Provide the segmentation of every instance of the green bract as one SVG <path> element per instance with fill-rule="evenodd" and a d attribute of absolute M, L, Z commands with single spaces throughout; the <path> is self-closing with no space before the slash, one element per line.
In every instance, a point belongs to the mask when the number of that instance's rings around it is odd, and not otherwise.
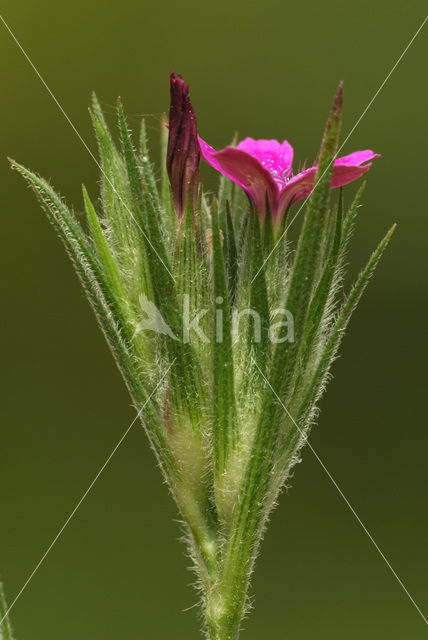
<path fill-rule="evenodd" d="M 114 142 L 95 96 L 91 112 L 101 160 L 101 197 L 94 201 L 83 186 L 83 200 L 87 218 L 84 227 L 47 182 L 12 160 L 12 165 L 28 181 L 66 247 L 125 381 L 183 521 L 200 588 L 206 635 L 213 640 L 236 640 L 248 604 L 247 595 L 250 576 L 269 515 L 306 439 L 346 325 L 392 234 L 391 228 L 372 256 L 346 298 L 342 292 L 346 252 L 362 192 L 361 188 L 346 212 L 341 193 L 336 204 L 330 204 L 330 180 L 340 132 L 341 108 L 337 100 L 332 108 L 320 150 L 316 186 L 302 214 L 303 223 L 296 248 L 290 245 L 285 216 L 279 228 L 271 223 L 268 206 L 263 223 L 240 188 L 222 176 L 217 200 L 209 198 L 202 190 L 188 198 L 184 213 L 177 217 L 164 166 L 160 185 L 151 166 L 143 122 L 138 145 L 132 140 L 120 101 L 118 105 L 119 145 Z M 2 623 L 0 638 L 11 639 L 9 627 Z M 166 158 L 166 134 L 162 123 L 162 159 Z"/>
<path fill-rule="evenodd" d="M 7 606 L 4 595 L 2 582 L 0 582 L 0 640 L 14 640 L 14 638 L 7 613 Z"/>

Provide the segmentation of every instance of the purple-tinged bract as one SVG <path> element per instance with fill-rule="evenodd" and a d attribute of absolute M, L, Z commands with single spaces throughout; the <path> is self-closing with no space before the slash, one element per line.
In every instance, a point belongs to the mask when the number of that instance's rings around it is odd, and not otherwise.
<path fill-rule="evenodd" d="M 182 217 L 188 202 L 189 194 L 193 193 L 193 202 L 196 207 L 199 179 L 200 150 L 198 141 L 196 117 L 189 96 L 189 86 L 182 79 L 181 75 L 172 72 L 170 78 L 170 89 L 171 99 L 169 115 L 169 133 L 167 153 L 167 169 L 172 191 L 174 203 L 178 218 Z"/>

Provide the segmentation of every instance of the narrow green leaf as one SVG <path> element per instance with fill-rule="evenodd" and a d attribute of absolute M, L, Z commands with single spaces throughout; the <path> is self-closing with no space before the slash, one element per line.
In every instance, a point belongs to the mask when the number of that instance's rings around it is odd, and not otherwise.
<path fill-rule="evenodd" d="M 142 362 L 149 363 L 155 356 L 153 349 L 154 336 L 138 332 L 139 319 L 132 304 L 130 304 L 129 298 L 116 262 L 105 237 L 93 205 L 84 185 L 82 186 L 85 210 L 87 214 L 88 224 L 97 255 L 104 272 L 108 283 L 111 289 L 111 294 L 114 298 L 123 318 L 130 329 L 129 340 Z"/>
<path fill-rule="evenodd" d="M 238 239 L 242 237 L 244 228 L 248 219 L 248 216 L 253 205 L 250 199 L 243 189 L 238 184 L 232 183 L 232 196 L 230 204 L 230 208 L 232 216 L 235 232 Z"/>
<path fill-rule="evenodd" d="M 138 300 L 141 292 L 150 297 L 151 284 L 146 263 L 146 256 L 141 223 L 138 219 L 139 213 L 135 211 L 135 201 L 132 196 L 127 177 L 127 169 L 116 147 L 99 106 L 94 97 L 91 115 L 98 143 L 102 166 L 101 194 L 107 233 L 106 238 L 117 263 L 130 297 L 134 305 L 138 305 Z M 137 279 L 131 275 L 136 272 L 141 274 L 141 278 Z"/>
<path fill-rule="evenodd" d="M 119 270 L 105 237 L 97 216 L 95 209 L 84 185 L 82 185 L 82 189 L 84 201 L 85 209 L 87 216 L 89 228 L 99 259 L 104 268 L 108 280 L 118 299 L 124 304 L 127 298 L 127 294 L 120 275 Z"/>
<path fill-rule="evenodd" d="M 304 427 L 316 403 L 324 389 L 330 367 L 335 358 L 346 328 L 352 315 L 380 260 L 397 225 L 393 225 L 375 250 L 353 286 L 347 299 L 344 303 L 330 332 L 327 342 L 320 356 L 313 376 L 308 386 L 295 419 L 300 428 Z M 291 458 L 295 453 L 296 442 L 300 440 L 300 434 L 293 423 L 281 449 Z M 293 408 L 293 401 L 289 404 Z"/>
<path fill-rule="evenodd" d="M 339 258 L 342 239 L 343 211 L 343 197 L 341 191 L 336 215 L 335 228 L 333 243 L 324 268 L 322 275 L 310 304 L 301 345 L 300 362 L 300 368 L 303 373 L 314 344 L 315 337 L 322 326 L 322 322 L 336 272 Z"/>
<path fill-rule="evenodd" d="M 353 225 L 362 196 L 366 186 L 366 182 L 363 183 L 358 190 L 349 209 L 349 210 L 343 221 L 343 230 L 342 235 L 343 241 L 341 249 L 343 251 L 346 247 L 346 245 L 349 240 L 351 233 Z"/>
<path fill-rule="evenodd" d="M 397 225 L 393 225 L 373 253 L 366 266 L 361 273 L 353 287 L 338 316 L 319 362 L 316 375 L 314 377 L 314 384 L 320 381 L 323 372 L 325 373 L 327 367 L 334 357 L 340 344 L 345 329 L 353 312 L 354 311 L 388 244 Z M 311 395 L 309 391 L 308 398 Z"/>
<path fill-rule="evenodd" d="M 329 117 L 321 148 L 319 166 L 317 174 L 318 188 L 313 191 L 306 216 L 293 271 L 287 302 L 287 309 L 293 314 L 295 330 L 295 340 L 292 344 L 286 341 L 276 345 L 271 369 L 270 384 L 273 390 L 267 384 L 262 404 L 267 409 L 262 411 L 257 429 L 252 454 L 247 473 L 246 487 L 247 501 L 238 514 L 243 520 L 241 526 L 246 527 L 246 521 L 252 517 L 254 523 L 260 510 L 258 506 L 263 497 L 270 469 L 273 462 L 273 453 L 276 445 L 282 409 L 275 394 L 282 398 L 291 378 L 299 349 L 303 337 L 304 325 L 307 316 L 313 284 L 313 277 L 316 271 L 320 249 L 318 242 L 324 222 L 323 216 L 327 208 L 332 169 L 330 165 L 337 148 L 341 117 L 342 90 L 340 86 Z"/>
<path fill-rule="evenodd" d="M 226 203 L 227 230 L 225 238 L 226 254 L 226 262 L 229 288 L 230 302 L 230 307 L 233 308 L 236 296 L 236 291 L 238 284 L 238 251 L 236 243 L 235 232 L 232 215 L 231 216 L 230 206 Z"/>
<path fill-rule="evenodd" d="M 160 205 L 159 193 L 154 173 L 153 166 L 151 162 L 150 157 L 147 140 L 147 133 L 144 117 L 141 122 L 140 135 L 140 150 L 141 170 L 144 181 L 152 198 L 156 208 L 159 209 Z"/>
<path fill-rule="evenodd" d="M 230 179 L 221 174 L 219 183 L 218 200 L 218 214 L 219 226 L 225 238 L 227 231 L 227 219 L 228 213 L 227 209 L 228 205 L 230 205 L 232 197 L 232 187 L 233 183 Z"/>
<path fill-rule="evenodd" d="M 341 122 L 343 92 L 342 85 L 339 85 L 326 127 L 320 151 L 319 167 L 316 176 L 314 189 L 310 198 L 292 272 L 286 307 L 293 317 L 295 334 L 293 343 L 285 342 L 277 345 L 272 365 L 272 374 L 270 382 L 281 399 L 285 399 L 287 390 L 293 375 L 301 343 L 304 336 L 305 324 L 313 291 L 315 276 L 319 268 L 323 248 L 320 243 L 326 221 L 325 217 L 327 212 L 334 157 L 337 149 Z"/>
<path fill-rule="evenodd" d="M 252 473 L 247 475 L 245 487 L 241 494 L 242 498 L 230 540 L 224 554 L 222 580 L 222 600 L 226 608 L 230 607 L 228 619 L 231 628 L 236 628 L 245 606 L 245 594 L 264 523 L 263 512 L 263 481 L 269 483 L 270 469 L 274 469 L 273 462 L 269 457 L 268 450 L 261 447 L 254 447 L 251 456 L 251 461 L 256 461 L 248 467 Z M 296 416 L 282 449 L 283 455 L 282 468 L 285 469 L 285 461 L 290 465 L 304 440 L 302 433 L 316 401 L 323 389 L 330 364 L 333 360 L 348 321 L 379 261 L 394 230 L 394 226 L 381 242 L 358 279 L 340 313 L 325 349 L 320 359 L 318 367 L 300 410 Z M 282 485 L 278 483 L 277 490 Z M 275 460 L 278 464 L 278 455 Z M 283 405 L 280 410 L 284 412 Z"/>
<path fill-rule="evenodd" d="M 146 249 L 148 254 L 155 255 L 163 267 L 163 269 L 157 264 L 155 270 L 162 274 L 162 281 L 165 281 L 163 271 L 167 273 L 170 279 L 174 280 L 168 262 L 164 241 L 160 229 L 160 216 L 155 203 L 148 192 L 143 191 L 141 176 L 136 153 L 133 146 L 129 133 L 126 120 L 121 102 L 118 100 L 118 113 L 119 123 L 122 145 L 127 171 L 131 191 L 135 200 L 139 214 L 139 220 L 142 225 L 142 231 L 146 244 Z M 151 275 L 155 283 L 155 273 L 151 267 Z"/>
<path fill-rule="evenodd" d="M 126 194 L 123 189 L 124 180 L 116 179 L 116 176 L 122 178 L 126 175 L 124 165 L 113 139 L 95 94 L 92 95 L 92 109 L 89 111 L 97 140 L 102 164 L 104 188 L 112 191 L 114 196 L 117 193 L 126 198 Z"/>
<path fill-rule="evenodd" d="M 212 238 L 214 294 L 213 317 L 213 387 L 214 421 L 213 436 L 214 442 L 216 471 L 222 475 L 231 448 L 236 444 L 236 418 L 231 324 L 231 313 L 227 278 L 219 225 L 217 206 L 214 202 L 212 209 Z"/>
<path fill-rule="evenodd" d="M 230 179 L 223 175 L 220 175 L 218 194 L 218 215 L 219 227 L 224 237 L 226 237 L 227 229 L 227 207 L 231 205 L 234 183 Z M 229 146 L 236 146 L 237 142 L 237 135 L 236 132 Z"/>
<path fill-rule="evenodd" d="M 164 241 L 160 227 L 159 213 L 149 193 L 143 191 L 140 173 L 136 155 L 130 136 L 122 106 L 119 100 L 118 105 L 118 117 L 123 151 L 127 169 L 128 177 L 135 203 L 134 209 L 139 217 L 140 227 L 143 238 L 149 273 L 153 288 L 153 295 L 157 306 L 173 333 L 178 339 L 181 329 L 177 314 L 177 303 L 174 279 L 169 262 Z M 178 352 L 173 340 L 166 338 L 167 347 L 171 357 L 177 359 L 177 369 L 181 360 L 182 353 Z"/>
<path fill-rule="evenodd" d="M 136 153 L 132 143 L 121 101 L 118 98 L 117 107 L 119 124 L 122 146 L 126 164 L 128 176 L 131 192 L 142 212 L 144 208 L 143 201 L 143 190 L 140 170 L 138 164 Z"/>
<path fill-rule="evenodd" d="M 9 616 L 7 613 L 8 609 L 5 597 L 2 583 L 0 581 L 0 640 L 15 640 L 12 632 L 12 628 L 10 623 Z"/>
<path fill-rule="evenodd" d="M 241 493 L 242 499 L 235 513 L 231 537 L 226 553 L 225 566 L 228 571 L 233 572 L 234 581 L 229 587 L 231 591 L 230 599 L 242 597 L 242 591 L 246 591 L 251 561 L 257 547 L 263 522 L 263 505 L 266 499 L 274 462 L 274 455 L 278 441 L 278 432 L 283 410 L 275 394 L 281 398 L 289 383 L 303 335 L 304 322 L 307 316 L 316 271 L 320 254 L 319 239 L 325 222 L 324 215 L 327 210 L 333 160 L 337 147 L 341 118 L 342 90 L 340 86 L 333 105 L 322 144 L 316 182 L 317 186 L 311 196 L 297 253 L 288 296 L 287 307 L 294 317 L 297 338 L 293 344 L 286 342 L 277 344 L 272 364 L 270 380 L 273 390 L 267 385 L 262 401 L 260 416 L 244 479 Z"/>
<path fill-rule="evenodd" d="M 170 195 L 169 180 L 167 172 L 167 154 L 169 131 L 168 126 L 168 121 L 166 115 L 162 114 L 160 121 L 160 149 L 161 171 L 161 190 L 163 197 L 164 205 L 169 215 L 175 215 L 173 209 Z M 168 203 L 170 203 L 171 207 L 167 207 Z"/>
<path fill-rule="evenodd" d="M 131 334 L 126 335 L 127 323 L 107 282 L 93 250 L 75 218 L 47 182 L 17 163 L 11 160 L 12 167 L 22 174 L 33 188 L 48 218 L 61 238 L 70 257 L 105 336 L 138 410 L 145 404 L 144 412 L 140 415 L 145 419 L 146 431 L 162 468 L 173 468 L 173 462 L 168 453 L 160 420 L 160 413 L 154 398 L 148 400 L 151 391 L 145 388 L 135 368 L 131 344 Z"/>
<path fill-rule="evenodd" d="M 249 271 L 251 279 L 250 288 L 250 309 L 258 314 L 260 321 L 260 337 L 250 327 L 248 336 L 249 342 L 249 353 L 254 353 L 253 357 L 256 365 L 255 376 L 256 380 L 259 380 L 259 375 L 258 368 L 264 374 L 266 374 L 270 355 L 270 347 L 271 345 L 269 336 L 270 312 L 265 273 L 262 267 L 265 255 L 263 249 L 262 233 L 259 218 L 256 212 L 254 211 L 249 224 L 249 234 L 251 238 L 251 260 L 246 265 Z"/>
<path fill-rule="evenodd" d="M 108 127 L 101 107 L 98 100 L 96 93 L 92 91 L 91 102 L 91 107 L 90 114 L 94 116 L 102 125 L 106 133 L 110 134 L 109 133 Z M 112 144 L 114 144 L 112 138 L 111 140 Z"/>

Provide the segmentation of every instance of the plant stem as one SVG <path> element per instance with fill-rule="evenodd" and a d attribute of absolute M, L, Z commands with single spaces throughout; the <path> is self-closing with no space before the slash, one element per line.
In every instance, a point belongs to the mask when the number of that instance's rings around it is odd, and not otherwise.
<path fill-rule="evenodd" d="M 209 636 L 210 640 L 237 640 L 244 611 L 245 597 L 245 589 L 241 591 L 242 598 L 235 599 L 232 597 L 231 590 L 224 581 L 221 576 L 206 597 L 205 615 L 209 632 Z"/>

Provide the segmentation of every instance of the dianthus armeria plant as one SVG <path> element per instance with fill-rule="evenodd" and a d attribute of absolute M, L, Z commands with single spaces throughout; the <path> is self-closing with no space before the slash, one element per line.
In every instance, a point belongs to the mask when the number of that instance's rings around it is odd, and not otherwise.
<path fill-rule="evenodd" d="M 82 224 L 46 180 L 13 161 L 12 166 L 26 178 L 66 247 L 124 379 L 182 519 L 200 593 L 204 632 L 211 640 L 237 640 L 247 605 L 250 579 L 268 518 L 306 441 L 345 328 L 391 236 L 392 228 L 385 236 L 347 295 L 343 294 L 346 252 L 363 190 L 362 186 L 347 209 L 340 188 L 364 175 L 378 155 L 367 149 L 336 158 L 342 115 L 342 84 L 335 96 L 315 165 L 293 173 L 293 147 L 286 141 L 245 139 L 216 151 L 199 136 L 188 87 L 180 77 L 172 73 L 169 123 L 161 123 L 162 175 L 159 181 L 150 161 L 144 121 L 137 141 L 131 135 L 120 100 L 117 105 L 118 143 L 110 132 L 97 99 L 93 96 L 91 115 L 101 157 L 101 195 L 95 198 L 82 187 L 86 221 Z M 201 158 L 221 174 L 218 196 L 204 192 L 199 175 Z M 289 239 L 290 210 L 300 214 L 301 230 L 295 247 Z"/>

